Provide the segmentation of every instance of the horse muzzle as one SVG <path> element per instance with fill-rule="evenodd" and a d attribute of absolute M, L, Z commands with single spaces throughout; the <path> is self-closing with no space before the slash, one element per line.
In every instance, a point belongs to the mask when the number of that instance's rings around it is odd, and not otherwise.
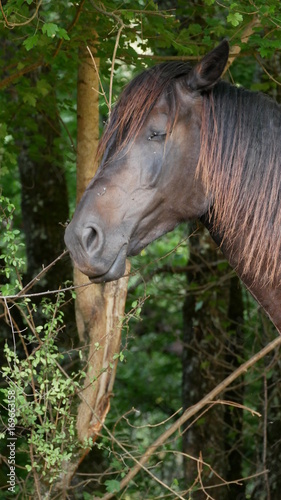
<path fill-rule="evenodd" d="M 89 277 L 92 282 L 99 283 L 116 280 L 120 278 L 124 275 L 126 262 L 127 250 L 127 242 L 120 238 L 114 239 L 114 241 L 106 241 L 103 230 L 97 223 L 88 223 L 84 226 L 73 220 L 67 227 L 65 233 L 65 243 L 70 253 L 70 255 L 76 267 L 83 273 Z"/>

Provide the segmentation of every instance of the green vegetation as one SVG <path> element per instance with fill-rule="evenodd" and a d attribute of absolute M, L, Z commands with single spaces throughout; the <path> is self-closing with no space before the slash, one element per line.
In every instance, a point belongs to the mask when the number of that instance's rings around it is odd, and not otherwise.
<path fill-rule="evenodd" d="M 63 233 L 65 224 L 75 207 L 76 118 L 77 72 L 81 50 L 88 44 L 100 61 L 100 77 L 106 96 L 112 91 L 114 101 L 127 81 L 137 72 L 168 57 L 194 61 L 226 36 L 233 48 L 233 61 L 225 77 L 239 85 L 266 92 L 281 102 L 281 9 L 279 0 L 247 2 L 205 0 L 199 4 L 194 1 L 94 1 L 64 2 L 9 0 L 0 3 L 1 112 L 0 135 L 0 387 L 1 441 L 0 498 L 92 498 L 112 495 L 130 500 L 164 498 L 213 498 L 217 500 L 242 498 L 279 500 L 281 484 L 280 407 L 280 352 L 272 351 L 219 396 L 220 400 L 201 411 L 158 447 L 138 474 L 122 489 L 127 476 L 146 451 L 177 419 L 184 409 L 191 407 L 226 377 L 276 336 L 274 329 L 236 279 L 234 274 L 201 227 L 181 226 L 146 249 L 140 256 L 133 260 L 120 354 L 115 353 L 111 362 L 120 359 L 109 412 L 100 436 L 92 446 L 91 442 L 79 443 L 75 429 L 78 403 L 85 373 L 84 346 L 79 343 L 74 316 L 71 263 L 64 253 Z M 16 484 L 6 482 L 15 458 L 8 437 L 16 438 Z M 107 116 L 107 103 L 100 95 L 100 131 Z M 221 475 L 227 485 L 219 489 Z"/>

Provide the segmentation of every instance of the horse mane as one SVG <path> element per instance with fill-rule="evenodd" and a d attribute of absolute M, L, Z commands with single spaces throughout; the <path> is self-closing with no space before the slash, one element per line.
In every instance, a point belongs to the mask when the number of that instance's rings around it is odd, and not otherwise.
<path fill-rule="evenodd" d="M 212 196 L 213 204 L 211 209 L 214 228 L 223 234 L 224 244 L 242 266 L 243 274 L 264 285 L 271 283 L 275 285 L 280 284 L 281 278 L 280 256 L 281 252 L 281 107 L 267 96 L 236 87 L 224 82 L 219 82 L 210 93 L 203 96 L 203 102 L 200 156 L 196 173 L 201 176 L 207 191 Z"/>
<path fill-rule="evenodd" d="M 175 84 L 178 79 L 188 74 L 191 68 L 189 64 L 185 62 L 175 61 L 158 64 L 144 71 L 138 75 L 125 87 L 113 109 L 107 125 L 99 143 L 98 152 L 99 157 L 109 152 L 110 148 L 114 145 L 114 153 L 116 153 L 136 137 L 137 133 L 141 128 L 152 109 L 161 95 L 165 94 L 166 99 L 169 107 L 169 119 L 168 128 L 171 127 L 176 114 L 176 93 L 174 89 Z"/>

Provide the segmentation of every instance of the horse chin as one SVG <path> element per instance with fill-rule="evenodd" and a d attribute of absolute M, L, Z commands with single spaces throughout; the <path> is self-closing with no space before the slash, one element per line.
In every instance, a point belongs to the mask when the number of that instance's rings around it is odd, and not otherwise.
<path fill-rule="evenodd" d="M 154 232 L 152 232 L 146 235 L 145 238 L 139 240 L 135 238 L 134 242 L 132 239 L 129 243 L 127 251 L 127 255 L 128 257 L 135 256 L 141 253 L 141 251 L 145 248 L 151 243 L 174 228 L 174 224 L 171 228 L 161 228 Z"/>
<path fill-rule="evenodd" d="M 119 279 L 124 276 L 126 265 L 126 246 L 121 248 L 121 249 L 113 263 L 109 269 L 104 273 L 99 275 L 95 274 L 91 275 L 89 273 L 89 278 L 91 282 L 96 284 L 101 283 L 114 281 Z"/>
<path fill-rule="evenodd" d="M 127 256 L 130 257 L 132 257 L 140 254 L 140 252 L 150 243 L 142 244 L 139 241 L 137 244 L 133 245 L 129 245 L 128 250 Z"/>

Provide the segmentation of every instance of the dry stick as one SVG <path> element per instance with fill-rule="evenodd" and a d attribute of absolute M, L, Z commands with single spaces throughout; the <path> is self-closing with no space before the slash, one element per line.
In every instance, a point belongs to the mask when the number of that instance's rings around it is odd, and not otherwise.
<path fill-rule="evenodd" d="M 225 379 L 195 405 L 185 411 L 181 417 L 168 429 L 158 438 L 154 442 L 146 451 L 141 458 L 120 483 L 120 491 L 134 478 L 158 447 L 164 444 L 169 437 L 173 434 L 189 419 L 193 416 L 205 406 L 210 403 L 236 379 L 254 365 L 261 359 L 274 349 L 281 345 L 281 336 L 278 336 L 265 347 L 243 364 L 241 366 Z M 102 497 L 102 500 L 108 500 L 114 497 L 114 494 L 109 493 Z"/>
<path fill-rule="evenodd" d="M 121 17 L 114 12 L 112 11 L 110 12 L 103 9 L 97 6 L 95 2 L 93 0 L 89 0 L 94 9 L 104 15 L 112 18 L 116 22 L 119 27 L 116 38 L 112 59 L 110 79 L 109 88 L 109 96 L 108 100 L 109 106 L 109 115 L 111 111 L 112 101 L 113 87 L 114 71 L 116 56 L 118 48 L 121 35 L 122 32 L 125 27 L 129 27 L 129 25 L 126 25 L 123 21 Z"/>
<path fill-rule="evenodd" d="M 103 96 L 109 112 L 109 114 L 111 109 L 109 103 L 109 102 L 106 95 L 102 82 L 100 77 L 99 70 L 96 63 L 95 59 L 89 46 L 86 46 L 87 49 L 91 58 L 96 72 L 98 77 L 100 87 L 101 87 L 102 92 L 100 92 L 97 90 L 93 88 L 94 90 L 98 92 L 98 94 Z"/>
<path fill-rule="evenodd" d="M 65 250 L 49 264 L 45 267 L 43 267 L 41 271 L 21 290 L 18 292 L 17 296 L 20 296 L 24 295 L 25 297 L 26 293 L 25 292 L 32 288 L 34 284 L 40 280 L 51 267 L 52 267 L 61 259 L 67 254 L 68 254 L 68 250 Z"/>
<path fill-rule="evenodd" d="M 258 63 L 261 67 L 262 69 L 266 74 L 273 82 L 279 86 L 281 86 L 281 85 L 280 81 L 277 80 L 267 71 L 265 67 L 261 62 L 259 58 L 260 57 L 255 56 L 255 58 Z"/>
<path fill-rule="evenodd" d="M 125 25 L 122 21 L 121 24 L 117 34 L 113 53 L 111 68 L 110 80 L 109 91 L 109 100 L 108 98 L 109 104 L 109 110 L 111 114 L 112 101 L 113 89 L 113 87 L 114 71 L 116 56 L 122 31 L 125 27 Z"/>
<path fill-rule="evenodd" d="M 259 18 L 255 16 L 254 17 L 249 23 L 248 23 L 244 29 L 240 38 L 241 42 L 246 44 L 249 38 L 253 33 L 254 32 L 253 28 L 258 26 L 261 24 Z M 231 47 L 229 56 L 227 64 L 225 68 L 224 73 L 227 71 L 241 51 L 241 46 L 239 45 L 235 45 Z"/>
<path fill-rule="evenodd" d="M 2 296 L 0 293 L 0 299 L 7 300 L 20 298 L 25 298 L 37 296 L 44 295 L 52 293 L 58 293 L 62 291 L 69 290 L 73 289 L 75 287 L 71 286 L 64 289 L 50 290 L 42 292 L 30 294 L 26 293 L 29 289 L 33 287 L 35 283 L 39 282 L 40 280 L 50 268 L 54 266 L 58 261 L 68 254 L 68 250 L 64 250 L 61 254 L 45 267 L 43 267 L 41 271 L 15 295 L 8 295 Z"/>
<path fill-rule="evenodd" d="M 116 57 L 120 39 L 122 31 L 127 26 L 123 23 L 122 19 L 117 16 L 112 17 L 117 20 L 118 24 L 120 24 L 117 34 L 113 52 L 111 68 L 110 76 L 109 91 L 109 96 L 107 100 L 107 98 L 103 88 L 98 70 L 93 56 L 89 47 L 87 45 L 87 50 L 88 50 L 92 59 L 97 73 L 103 96 L 104 96 L 106 104 L 107 104 L 109 115 L 110 117 L 112 105 L 113 85 L 114 76 L 114 72 Z M 105 13 L 103 14 L 110 15 L 109 13 L 102 12 Z"/>

